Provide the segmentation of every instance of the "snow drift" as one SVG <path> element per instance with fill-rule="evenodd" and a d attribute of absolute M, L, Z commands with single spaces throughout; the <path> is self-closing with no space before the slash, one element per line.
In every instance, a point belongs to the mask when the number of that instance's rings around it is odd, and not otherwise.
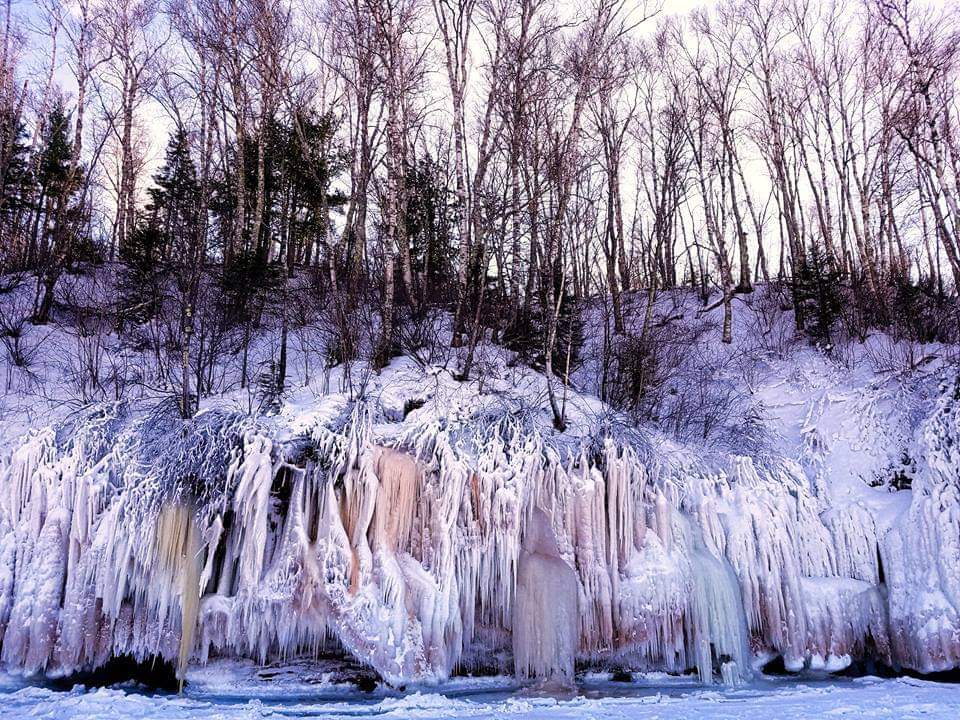
<path fill-rule="evenodd" d="M 581 437 L 550 433 L 517 406 L 476 396 L 455 407 L 422 377 L 405 385 L 384 383 L 378 401 L 350 402 L 337 394 L 318 400 L 308 413 L 259 418 L 214 408 L 185 423 L 167 413 L 120 404 L 95 406 L 57 427 L 33 432 L 0 464 L 0 639 L 4 664 L 28 674 L 62 675 L 104 664 L 111 656 L 164 657 L 181 667 L 217 656 L 249 657 L 259 662 L 338 649 L 371 666 L 390 683 L 441 681 L 460 668 L 510 670 L 521 676 L 568 682 L 577 663 L 631 669 L 691 670 L 730 682 L 750 673 L 754 658 L 782 657 L 786 668 L 837 668 L 866 657 L 924 672 L 960 666 L 960 379 L 944 374 L 909 441 L 916 467 L 912 492 L 879 493 L 874 504 L 823 489 L 835 465 L 825 436 L 804 420 L 801 457 L 708 452 L 610 422 L 585 429 Z"/>

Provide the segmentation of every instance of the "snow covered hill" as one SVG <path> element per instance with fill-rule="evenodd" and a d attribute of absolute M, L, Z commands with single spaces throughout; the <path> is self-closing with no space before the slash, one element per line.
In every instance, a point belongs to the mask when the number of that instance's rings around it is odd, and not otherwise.
<path fill-rule="evenodd" d="M 483 381 L 459 382 L 450 369 L 404 357 L 350 385 L 340 369 L 299 384 L 268 412 L 248 413 L 240 392 L 206 400 L 198 416 L 182 422 L 168 403 L 143 400 L 95 403 L 74 412 L 54 408 L 50 422 L 13 441 L 13 413 L 0 466 L 0 657 L 8 670 L 59 676 L 103 665 L 111 656 L 163 657 L 181 668 L 223 656 L 265 661 L 332 651 L 350 654 L 392 684 L 442 681 L 460 671 L 494 671 L 567 684 L 578 667 L 679 672 L 695 669 L 701 680 L 735 683 L 778 656 L 787 669 L 840 669 L 864 659 L 926 673 L 960 667 L 960 372 L 952 362 L 931 362 L 909 372 L 885 372 L 867 358 L 844 364 L 798 344 L 779 354 L 753 355 L 749 372 L 709 380 L 736 384 L 739 403 L 723 443 L 672 434 L 654 422 L 637 424 L 596 399 L 584 382 L 564 394 L 569 428 L 558 434 L 545 407 L 545 378 L 494 346 L 485 347 Z"/>

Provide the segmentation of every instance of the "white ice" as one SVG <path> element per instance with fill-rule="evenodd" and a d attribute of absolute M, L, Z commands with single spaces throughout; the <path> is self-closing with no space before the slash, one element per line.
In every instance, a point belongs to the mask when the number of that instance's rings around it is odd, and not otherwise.
<path fill-rule="evenodd" d="M 474 666 L 569 682 L 575 662 L 634 670 L 696 671 L 702 681 L 749 682 L 754 659 L 781 656 L 787 669 L 839 669 L 864 656 L 924 672 L 960 665 L 960 404 L 956 378 L 944 372 L 928 403 L 903 408 L 883 385 L 819 376 L 822 367 L 797 363 L 757 387 L 779 450 L 734 452 L 680 445 L 658 434 L 594 429 L 585 412 L 597 402 L 571 397 L 572 432 L 560 437 L 521 407 L 532 388 L 500 385 L 496 395 L 402 363 L 383 372 L 365 403 L 327 395 L 260 421 L 222 410 L 208 410 L 186 425 L 122 405 L 92 408 L 66 426 L 32 432 L 0 463 L 0 638 L 3 662 L 12 672 L 58 676 L 100 665 L 113 654 L 169 658 L 181 671 L 219 656 L 266 661 L 328 651 L 345 652 L 393 684 L 437 683 Z M 891 492 L 868 485 L 897 453 L 908 453 L 916 462 L 913 491 Z M 424 404 L 403 417 L 404 397 Z"/>

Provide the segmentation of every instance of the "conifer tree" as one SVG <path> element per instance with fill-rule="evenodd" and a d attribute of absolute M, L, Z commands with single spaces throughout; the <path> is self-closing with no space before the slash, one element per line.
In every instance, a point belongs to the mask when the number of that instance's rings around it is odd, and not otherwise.
<path fill-rule="evenodd" d="M 167 146 L 164 165 L 154 177 L 155 186 L 148 191 L 151 201 L 147 208 L 150 219 L 161 239 L 160 249 L 165 261 L 177 264 L 194 262 L 195 239 L 199 226 L 199 186 L 195 167 L 191 155 L 188 135 L 184 129 L 180 129 L 171 136 Z"/>
<path fill-rule="evenodd" d="M 141 220 L 120 248 L 120 257 L 125 266 L 120 293 L 122 312 L 126 318 L 141 322 L 151 317 L 160 310 L 165 283 L 174 269 L 185 268 L 201 259 L 193 256 L 198 224 L 199 190 L 186 132 L 181 129 L 172 135 L 168 143 L 164 164 L 154 177 L 155 184 L 148 192 L 150 201 Z"/>
<path fill-rule="evenodd" d="M 69 186 L 72 145 L 69 138 L 70 120 L 62 102 L 59 98 L 49 113 L 45 123 L 45 132 L 37 160 L 36 194 L 33 204 L 33 219 L 27 263 L 32 266 L 43 263 L 49 259 L 52 238 L 59 229 L 50 222 L 60 213 L 59 203 L 69 203 L 72 192 Z"/>
<path fill-rule="evenodd" d="M 44 137 L 37 163 L 37 190 L 27 258 L 28 265 L 37 269 L 39 285 L 32 321 L 40 325 L 48 322 L 54 303 L 54 290 L 61 274 L 75 264 L 83 215 L 83 205 L 74 201 L 83 183 L 83 171 L 74 158 L 70 116 L 61 98 L 57 98 L 46 119 Z"/>
<path fill-rule="evenodd" d="M 0 109 L 0 245 L 4 249 L 0 257 L 0 263 L 4 263 L 3 268 L 22 259 L 16 256 L 21 249 L 22 234 L 20 230 L 20 222 L 27 210 L 30 190 L 29 153 L 26 130 L 21 116 L 13 107 L 5 106 Z"/>
<path fill-rule="evenodd" d="M 804 319 L 804 325 L 798 328 L 806 333 L 811 342 L 829 351 L 832 345 L 832 330 L 834 324 L 841 314 L 843 305 L 843 298 L 840 291 L 842 286 L 839 270 L 832 266 L 823 250 L 815 249 L 809 252 L 805 262 L 799 267 L 794 282 L 794 295 L 799 306 L 794 313 Z"/>

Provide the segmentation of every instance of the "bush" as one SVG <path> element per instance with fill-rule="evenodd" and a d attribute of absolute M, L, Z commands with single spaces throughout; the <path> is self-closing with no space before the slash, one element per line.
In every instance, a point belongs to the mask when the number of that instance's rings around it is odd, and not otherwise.
<path fill-rule="evenodd" d="M 744 333 L 741 343 L 751 350 L 763 355 L 771 355 L 782 358 L 799 342 L 792 314 L 788 312 L 792 307 L 792 299 L 789 283 L 771 281 L 757 287 L 756 292 L 743 298 L 744 303 L 753 312 L 742 313 L 738 321 L 746 324 L 748 332 Z"/>
<path fill-rule="evenodd" d="M 905 279 L 897 280 L 892 287 L 892 298 L 890 304 L 890 314 L 893 319 L 891 331 L 896 338 L 922 343 L 952 343 L 960 340 L 960 305 L 957 300 L 945 294 L 931 278 L 925 278 L 915 283 Z"/>
<path fill-rule="evenodd" d="M 423 368 L 432 365 L 446 366 L 450 359 L 450 348 L 443 331 L 444 317 L 440 309 L 423 306 L 416 309 L 408 305 L 398 308 L 396 333 L 401 352 L 410 357 Z"/>
<path fill-rule="evenodd" d="M 601 395 L 615 407 L 627 412 L 641 420 L 656 420 L 660 415 L 669 395 L 676 393 L 675 383 L 684 372 L 684 366 L 692 357 L 691 353 L 704 334 L 707 322 L 694 323 L 653 322 L 645 335 L 630 333 L 613 337 L 610 349 L 610 365 L 606 370 Z"/>

